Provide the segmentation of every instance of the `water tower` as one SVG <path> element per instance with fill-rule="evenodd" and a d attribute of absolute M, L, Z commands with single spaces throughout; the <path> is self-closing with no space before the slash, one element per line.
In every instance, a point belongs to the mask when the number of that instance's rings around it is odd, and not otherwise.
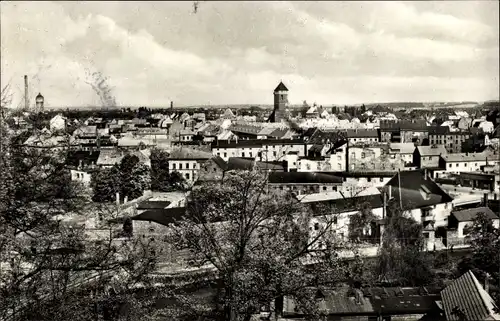
<path fill-rule="evenodd" d="M 38 112 L 42 112 L 43 111 L 44 103 L 44 97 L 43 97 L 40 92 L 36 97 L 36 109 Z"/>

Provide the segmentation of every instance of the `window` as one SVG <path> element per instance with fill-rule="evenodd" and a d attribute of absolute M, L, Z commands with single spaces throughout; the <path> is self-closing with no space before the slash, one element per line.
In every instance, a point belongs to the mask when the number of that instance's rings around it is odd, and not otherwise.
<path fill-rule="evenodd" d="M 326 191 L 327 189 L 327 187 L 325 186 L 323 186 L 323 190 Z"/>
<path fill-rule="evenodd" d="M 379 179 L 380 182 L 383 182 L 383 178 L 381 176 Z"/>
<path fill-rule="evenodd" d="M 273 156 L 276 157 L 277 155 L 276 151 L 273 151 Z"/>
<path fill-rule="evenodd" d="M 176 163 L 172 163 L 172 169 L 175 170 L 176 168 Z"/>
<path fill-rule="evenodd" d="M 245 157 L 245 152 L 242 152 L 242 157 Z"/>
<path fill-rule="evenodd" d="M 252 152 L 250 152 L 249 155 L 249 157 L 252 157 Z"/>
<path fill-rule="evenodd" d="M 225 159 L 227 157 L 227 153 L 225 152 L 223 154 Z"/>
<path fill-rule="evenodd" d="M 451 168 L 452 166 L 452 164 L 448 164 L 448 167 Z"/>
<path fill-rule="evenodd" d="M 361 154 L 361 158 L 365 158 L 366 156 L 366 155 L 363 151 Z"/>
<path fill-rule="evenodd" d="M 190 178 L 190 174 L 188 173 L 186 173 L 185 176 L 188 181 Z"/>
<path fill-rule="evenodd" d="M 179 164 L 179 169 L 182 170 L 183 168 L 182 164 L 183 165 L 184 164 L 180 163 Z"/>
<path fill-rule="evenodd" d="M 460 164 L 456 163 L 456 167 L 459 167 L 459 165 Z"/>
<path fill-rule="evenodd" d="M 338 221 L 338 219 L 336 215 L 333 219 L 333 224 L 337 225 Z"/>
<path fill-rule="evenodd" d="M 186 164 L 186 169 L 189 169 L 190 165 L 189 167 L 189 163 Z"/>
<path fill-rule="evenodd" d="M 337 187 L 335 186 L 333 186 L 332 189 L 332 191 L 337 191 Z"/>
<path fill-rule="evenodd" d="M 319 230 L 319 223 L 315 223 L 314 226 L 314 230 Z"/>
<path fill-rule="evenodd" d="M 217 152 L 217 156 L 220 156 L 220 154 L 221 153 Z"/>

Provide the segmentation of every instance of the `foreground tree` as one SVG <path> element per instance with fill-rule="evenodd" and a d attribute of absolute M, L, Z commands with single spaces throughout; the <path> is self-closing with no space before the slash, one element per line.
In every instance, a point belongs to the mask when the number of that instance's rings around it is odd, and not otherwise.
<path fill-rule="evenodd" d="M 141 281 L 154 266 L 155 261 L 149 254 L 149 244 L 147 240 L 120 241 L 112 237 L 90 236 L 83 226 L 64 223 L 63 219 L 73 216 L 85 217 L 95 211 L 87 195 L 76 182 L 71 181 L 64 164 L 67 146 L 27 147 L 19 143 L 24 141 L 2 126 L 1 130 L 2 150 L 0 157 L 0 259 L 0 320 L 96 320 L 100 314 L 92 309 L 97 305 L 108 300 L 110 295 L 106 290 L 110 285 L 109 275 L 121 275 L 119 283 L 129 288 Z M 121 289 L 119 295 L 129 293 Z"/>
<path fill-rule="evenodd" d="M 422 235 L 422 225 L 411 218 L 406 216 L 403 210 L 396 204 L 391 204 L 388 208 L 388 214 L 384 231 L 382 244 L 379 251 L 378 260 L 376 273 L 380 276 L 382 280 L 404 286 L 416 286 L 427 285 L 431 283 L 433 279 L 433 274 L 431 270 L 432 263 L 431 258 L 426 251 L 424 253 L 425 240 Z"/>
<path fill-rule="evenodd" d="M 470 229 L 469 236 L 471 240 L 472 250 L 472 254 L 462 259 L 458 265 L 458 274 L 462 274 L 472 269 L 479 279 L 484 281 L 487 277 L 490 285 L 490 293 L 499 307 L 500 305 L 500 229 L 494 226 L 492 220 L 483 213 L 478 213 L 473 225 Z"/>
<path fill-rule="evenodd" d="M 278 299 L 285 295 L 293 297 L 299 302 L 301 309 L 312 315 L 317 314 L 316 305 L 309 290 L 311 286 L 321 284 L 335 284 L 344 273 L 333 249 L 337 248 L 333 237 L 329 237 L 333 224 L 333 218 L 326 215 L 326 210 L 313 212 L 287 193 L 267 191 L 267 176 L 253 170 L 253 172 L 228 172 L 222 184 L 205 183 L 192 190 L 188 200 L 186 216 L 173 227 L 178 248 L 191 250 L 194 255 L 193 264 L 200 266 L 207 264 L 215 268 L 222 284 L 219 294 L 219 301 L 224 311 L 224 320 L 247 320 L 263 306 L 271 307 L 272 311 L 278 310 L 280 305 Z M 311 236 L 309 226 L 313 215 L 324 223 Z M 307 266 L 303 263 L 308 261 L 317 263 Z"/>
<path fill-rule="evenodd" d="M 134 199 L 143 195 L 144 191 L 150 187 L 150 170 L 146 165 L 141 163 L 138 157 L 134 155 L 127 154 L 120 163 L 110 168 L 105 168 L 98 171 L 91 177 L 91 186 L 93 190 L 92 200 L 96 202 L 108 202 L 113 201 L 116 197 L 116 193 L 119 193 L 122 199 L 126 197 L 130 199 Z"/>

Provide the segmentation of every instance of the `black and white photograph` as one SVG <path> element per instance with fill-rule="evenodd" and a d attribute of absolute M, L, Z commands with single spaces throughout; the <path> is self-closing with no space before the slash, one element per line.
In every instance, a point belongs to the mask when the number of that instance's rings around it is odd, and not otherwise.
<path fill-rule="evenodd" d="M 493 0 L 460 1 L 0 1 L 0 321 L 455 321 L 500 320 L 500 4 Z"/>

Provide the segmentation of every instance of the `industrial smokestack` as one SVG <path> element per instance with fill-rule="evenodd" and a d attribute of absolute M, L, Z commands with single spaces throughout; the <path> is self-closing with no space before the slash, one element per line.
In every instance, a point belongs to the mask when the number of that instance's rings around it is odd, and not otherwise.
<path fill-rule="evenodd" d="M 173 104 L 174 104 L 172 100 L 170 103 L 170 108 L 173 109 Z"/>
<path fill-rule="evenodd" d="M 25 92 L 25 109 L 28 109 L 29 107 L 29 101 L 28 84 L 28 76 L 26 75 L 24 75 Z"/>

